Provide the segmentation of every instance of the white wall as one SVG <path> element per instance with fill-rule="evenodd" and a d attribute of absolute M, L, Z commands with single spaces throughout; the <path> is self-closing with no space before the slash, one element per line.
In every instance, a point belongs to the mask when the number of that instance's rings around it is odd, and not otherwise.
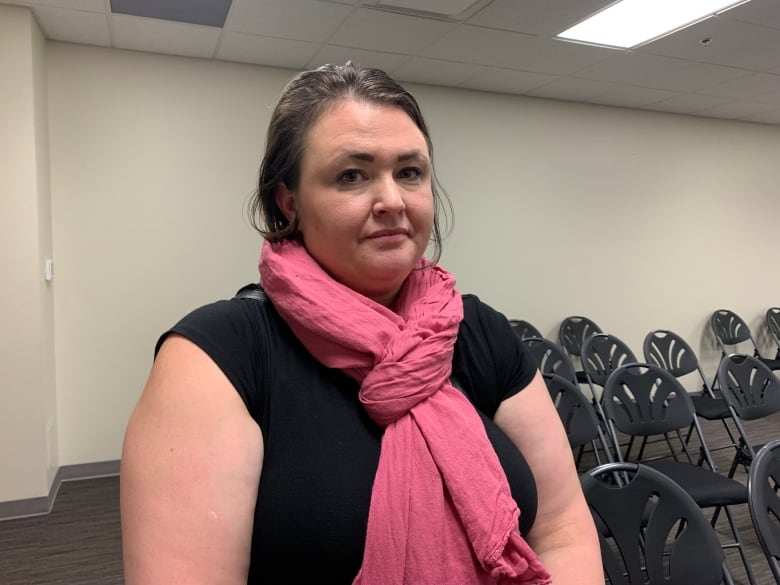
<path fill-rule="evenodd" d="M 0 338 L 0 501 L 46 496 L 57 464 L 54 352 L 53 288 L 43 280 L 43 259 L 52 255 L 51 218 L 49 180 L 47 101 L 44 39 L 28 9 L 0 5 L 0 177 L 0 265 L 2 276 L 0 291 L 0 320 L 2 327 Z"/>
<path fill-rule="evenodd" d="M 719 307 L 736 309 L 756 328 L 767 307 L 780 304 L 780 276 L 771 261 L 780 247 L 777 154 L 780 150 L 780 128 L 412 85 L 432 129 L 438 173 L 456 208 L 455 231 L 446 243 L 443 264 L 457 276 L 461 290 L 474 292 L 511 317 L 527 318 L 553 338 L 561 318 L 574 313 L 589 316 L 641 352 L 641 339 L 651 327 L 673 328 L 690 341 L 712 374 L 717 355 L 707 332 L 707 316 Z M 244 221 L 243 205 L 254 187 L 269 113 L 290 71 L 54 43 L 48 44 L 53 233 L 55 257 L 56 374 L 60 464 L 67 465 L 119 458 L 124 425 L 148 373 L 157 336 L 187 311 L 210 300 L 229 297 L 240 285 L 255 280 L 260 240 Z"/>
<path fill-rule="evenodd" d="M 529 320 L 554 339 L 562 317 L 573 314 L 586 315 L 641 353 L 643 336 L 653 328 L 671 328 L 685 337 L 697 351 L 708 373 L 714 374 L 719 356 L 707 322 L 712 311 L 725 307 L 739 312 L 759 337 L 766 355 L 774 355 L 774 346 L 767 340 L 763 320 L 767 307 L 780 305 L 780 276 L 775 261 L 780 245 L 780 197 L 777 189 L 780 184 L 780 128 L 776 127 L 568 103 L 427 89 L 416 92 L 424 103 L 433 132 L 438 171 L 456 207 L 456 229 L 442 262 L 457 274 L 462 289 L 475 291 L 510 316 Z"/>

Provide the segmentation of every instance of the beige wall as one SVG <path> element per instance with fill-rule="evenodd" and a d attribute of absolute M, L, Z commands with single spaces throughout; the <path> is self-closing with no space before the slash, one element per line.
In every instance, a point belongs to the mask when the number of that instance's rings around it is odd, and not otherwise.
<path fill-rule="evenodd" d="M 780 247 L 777 153 L 780 149 L 780 128 L 420 86 L 413 86 L 432 129 L 438 173 L 456 207 L 455 231 L 446 243 L 443 264 L 457 276 L 461 290 L 474 292 L 510 317 L 527 318 L 553 338 L 563 316 L 586 314 L 641 352 L 641 338 L 653 327 L 677 329 L 698 350 L 710 375 L 717 356 L 706 328 L 707 315 L 721 306 L 739 311 L 756 329 L 766 307 L 780 304 L 780 277 L 771 261 Z M 157 335 L 190 309 L 214 299 L 229 297 L 240 285 L 255 280 L 259 240 L 244 221 L 243 206 L 254 185 L 270 109 L 291 71 L 54 43 L 46 45 L 51 149 L 52 228 L 56 265 L 55 290 L 57 420 L 59 465 L 118 459 L 125 424 L 148 372 Z M 14 456 L 14 461 L 41 459 L 41 438 Z M 0 501 L 17 496 L 0 474 Z M 36 256 L 31 243 L 12 257 Z"/>
<path fill-rule="evenodd" d="M 53 287 L 43 280 L 43 261 L 52 255 L 51 219 L 49 181 L 47 101 L 44 40 L 30 12 L 23 8 L 0 6 L 0 113 L 0 215 L 2 286 L 0 290 L 0 320 L 3 324 L 0 339 L 0 501 L 46 496 L 57 464 L 56 415 L 54 373 Z"/>

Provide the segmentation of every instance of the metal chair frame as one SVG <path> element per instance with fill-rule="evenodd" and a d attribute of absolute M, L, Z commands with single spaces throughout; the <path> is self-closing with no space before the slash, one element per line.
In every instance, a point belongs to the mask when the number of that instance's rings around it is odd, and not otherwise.
<path fill-rule="evenodd" d="M 750 469 L 748 481 L 750 516 L 760 544 L 776 582 L 780 584 L 780 440 L 773 440 L 762 447 L 756 455 Z"/>

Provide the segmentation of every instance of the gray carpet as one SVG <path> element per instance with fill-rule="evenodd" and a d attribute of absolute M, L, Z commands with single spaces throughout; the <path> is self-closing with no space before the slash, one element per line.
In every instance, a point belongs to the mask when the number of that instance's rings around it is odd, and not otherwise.
<path fill-rule="evenodd" d="M 51 513 L 46 516 L 0 521 L 0 585 L 117 585 L 123 583 L 118 493 L 119 487 L 118 476 L 94 479 L 63 482 Z M 757 541 L 745 505 L 734 509 L 739 528 L 748 545 L 751 562 L 758 585 L 776 585 Z M 780 414 L 748 425 L 749 432 L 758 442 L 780 437 Z M 706 441 L 712 446 L 722 444 L 726 438 L 719 423 L 703 421 Z M 747 585 L 742 566 L 736 553 L 728 551 L 727 558 L 737 585 Z M 730 455 L 728 449 L 714 452 L 723 472 L 727 472 Z M 719 520 L 719 531 L 727 537 L 726 529 Z M 737 477 L 744 482 L 744 472 Z"/>

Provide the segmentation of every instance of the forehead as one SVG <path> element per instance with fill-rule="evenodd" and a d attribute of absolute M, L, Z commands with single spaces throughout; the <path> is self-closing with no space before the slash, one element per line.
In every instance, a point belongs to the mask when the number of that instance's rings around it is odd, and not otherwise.
<path fill-rule="evenodd" d="M 420 149 L 427 153 L 427 143 L 425 137 L 410 116 L 400 107 L 350 99 L 339 101 L 325 109 L 312 126 L 308 135 L 307 146 L 313 149 L 323 148 L 330 149 L 341 148 L 394 146 Z"/>

